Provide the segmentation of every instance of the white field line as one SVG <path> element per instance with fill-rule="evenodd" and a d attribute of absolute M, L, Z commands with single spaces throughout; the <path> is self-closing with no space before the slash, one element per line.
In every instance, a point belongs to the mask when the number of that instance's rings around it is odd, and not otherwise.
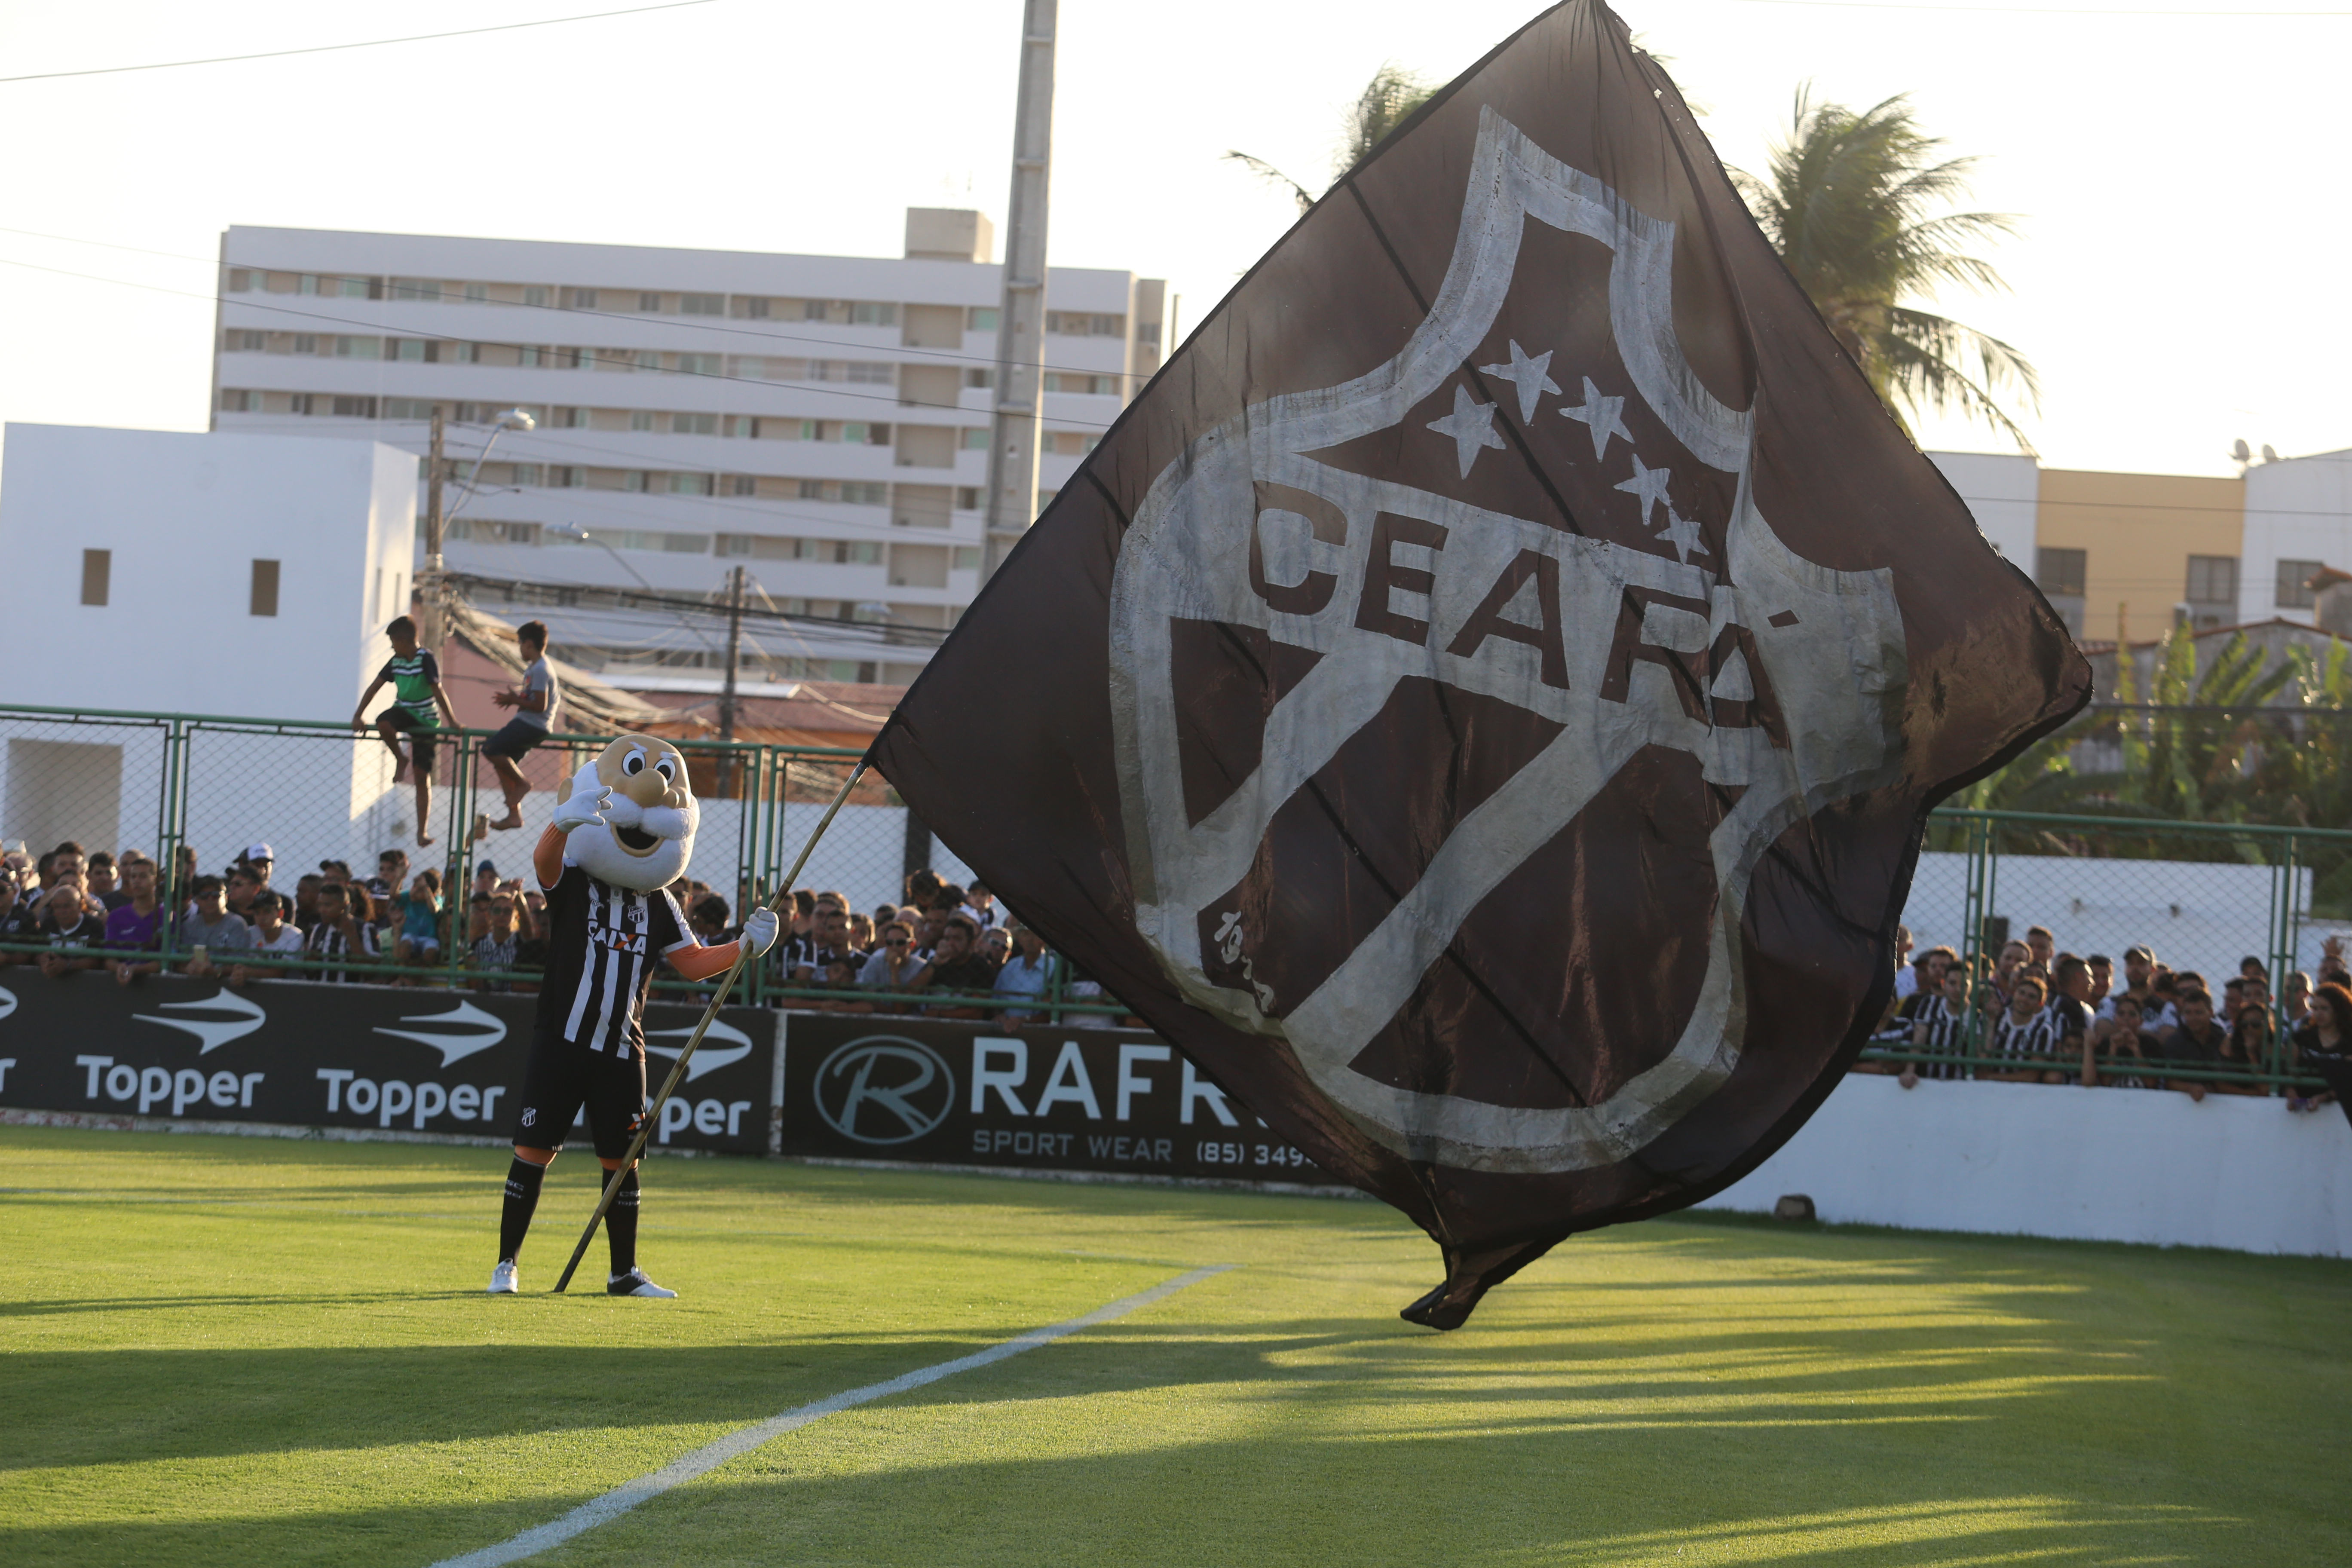
<path fill-rule="evenodd" d="M 763 1445 L 827 1415 L 999 1362 L 1088 1328 L 1119 1319 L 1234 1267 L 1225 1265 L 1197 1268 L 1066 1321 L 1027 1331 L 973 1353 L 819 1400 L 735 1431 L 583 1504 L 554 1521 L 528 1530 L 506 1542 L 437 1563 L 434 1568 L 490 1568 L 527 1559 L 581 1534 Z"/>

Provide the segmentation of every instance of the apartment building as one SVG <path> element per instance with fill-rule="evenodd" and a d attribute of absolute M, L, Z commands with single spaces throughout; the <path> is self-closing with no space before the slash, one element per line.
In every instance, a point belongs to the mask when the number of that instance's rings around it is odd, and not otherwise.
<path fill-rule="evenodd" d="M 751 664 L 779 678 L 906 682 L 976 592 L 1001 279 L 985 216 L 959 209 L 908 209 L 903 258 L 822 257 L 237 226 L 224 235 L 213 403 L 215 429 L 372 438 L 422 456 L 436 408 L 457 477 L 445 497 L 448 566 L 483 580 L 716 596 L 739 563 L 752 582 L 751 604 L 793 616 L 752 627 Z M 1054 268 L 1048 273 L 1040 506 L 1062 485 L 1160 360 L 1170 323 L 1164 283 L 1121 271 Z M 668 615 L 548 603 L 525 596 L 571 659 L 690 690 L 724 663 L 706 632 Z M 496 432 L 500 415 L 519 406 L 537 428 Z"/>
<path fill-rule="evenodd" d="M 2033 577 L 2075 635 L 2092 642 L 2146 642 L 2162 636 L 2183 616 L 2198 631 L 2275 621 L 2315 625 L 2314 577 L 2324 570 L 2352 573 L 2352 450 L 2292 458 L 2270 458 L 2228 478 L 2042 468 L 2032 456 L 1928 453 L 1969 505 L 1990 541 Z"/>

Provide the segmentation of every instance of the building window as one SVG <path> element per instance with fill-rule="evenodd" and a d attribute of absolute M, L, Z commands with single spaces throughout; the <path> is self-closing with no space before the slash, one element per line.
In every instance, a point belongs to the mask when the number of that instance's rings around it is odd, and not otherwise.
<path fill-rule="evenodd" d="M 2233 557 L 2191 555 L 2188 559 L 2186 598 L 2193 605 L 2234 606 L 2237 597 L 2239 561 Z"/>
<path fill-rule="evenodd" d="M 546 286 L 526 285 L 523 290 L 523 302 L 526 307 L 543 308 L 549 304 L 549 290 Z"/>
<path fill-rule="evenodd" d="M 671 416 L 672 434 L 715 435 L 718 431 L 718 416 L 711 414 L 676 413 Z"/>
<path fill-rule="evenodd" d="M 629 427 L 632 432 L 651 432 L 654 427 L 654 415 L 651 411 L 632 411 L 629 416 Z"/>
<path fill-rule="evenodd" d="M 965 450 L 985 450 L 989 444 L 989 431 L 984 427 L 965 427 L 962 432 L 961 446 Z"/>
<path fill-rule="evenodd" d="M 669 493 L 681 495 L 706 496 L 711 494 L 712 485 L 711 476 L 689 473 L 674 473 L 669 476 L 668 488 Z"/>
<path fill-rule="evenodd" d="M 562 308 L 593 310 L 599 309 L 599 294 L 597 290 L 585 289 L 564 289 L 562 297 Z"/>
<path fill-rule="evenodd" d="M 512 466 L 512 483 L 519 487 L 538 487 L 544 483 L 544 470 L 542 465 L 532 463 L 517 463 Z"/>
<path fill-rule="evenodd" d="M 850 320 L 853 324 L 886 327 L 897 325 L 898 307 L 894 303 L 856 302 L 850 308 Z"/>
<path fill-rule="evenodd" d="M 246 292 L 252 290 L 254 275 L 252 269 L 241 268 L 232 268 L 227 270 L 226 292 Z"/>
<path fill-rule="evenodd" d="M 887 504 L 887 485 L 877 482 L 845 481 L 841 486 L 841 500 L 846 503 L 880 506 Z"/>
<path fill-rule="evenodd" d="M 679 296 L 680 313 L 689 315 L 720 316 L 725 313 L 724 296 L 717 294 L 688 293 Z"/>
<path fill-rule="evenodd" d="M 82 553 L 81 602 L 85 605 L 105 606 L 109 603 L 110 581 L 110 550 L 85 549 Z"/>
<path fill-rule="evenodd" d="M 333 356 L 373 361 L 382 358 L 382 340 L 374 337 L 356 336 L 337 336 L 333 341 Z"/>
<path fill-rule="evenodd" d="M 681 374 L 715 376 L 721 374 L 721 356 L 709 353 L 682 353 L 677 356 L 677 372 Z"/>
<path fill-rule="evenodd" d="M 953 551 L 952 569 L 959 571 L 978 571 L 982 563 L 982 552 L 978 547 L 958 546 Z"/>
<path fill-rule="evenodd" d="M 2061 549 L 2043 547 L 2037 551 L 2036 583 L 2045 595 L 2053 596 L 2081 596 L 2085 593 L 2086 551 L 2078 549 Z"/>
<path fill-rule="evenodd" d="M 969 389 L 988 389 L 993 386 L 993 372 L 987 369 L 975 368 L 966 370 L 962 384 Z"/>
<path fill-rule="evenodd" d="M 332 398 L 332 416 L 373 420 L 376 416 L 376 401 L 373 397 L 338 395 Z"/>
<path fill-rule="evenodd" d="M 661 368 L 661 357 L 658 353 L 648 351 L 640 351 L 635 354 L 633 363 L 635 370 L 644 372 L 658 372 Z"/>
<path fill-rule="evenodd" d="M 751 319 L 769 319 L 771 310 L 771 301 L 766 297 L 751 298 L 746 301 L 746 316 Z"/>
<path fill-rule="evenodd" d="M 2315 605 L 2315 593 L 2308 584 L 2311 578 L 2325 568 L 2322 562 L 2303 560 L 2281 560 L 2276 563 L 2274 603 L 2280 608 L 2311 608 Z"/>
<path fill-rule="evenodd" d="M 221 406 L 224 412 L 262 412 L 261 393 L 239 389 L 226 389 L 221 395 Z"/>
<path fill-rule="evenodd" d="M 441 285 L 436 280 L 398 278 L 390 279 L 390 297 L 395 300 L 439 300 L 442 296 Z"/>
<path fill-rule="evenodd" d="M 739 497 L 755 497 L 757 492 L 757 481 L 755 476 L 746 475 L 729 476 L 728 484 L 729 494 Z"/>
<path fill-rule="evenodd" d="M 640 312 L 650 313 L 660 313 L 662 307 L 662 297 L 658 292 L 642 291 L 637 296 L 637 309 Z"/>
<path fill-rule="evenodd" d="M 967 329 L 975 331 L 995 331 L 999 327 L 1000 313 L 998 308 L 971 308 L 967 313 Z"/>
<path fill-rule="evenodd" d="M 1046 311 L 1046 333 L 1061 335 L 1123 337 L 1125 333 L 1125 318 L 1123 314 L 1058 311 Z"/>
<path fill-rule="evenodd" d="M 979 510 L 982 504 L 981 489 L 977 487 L 960 487 L 956 489 L 954 505 L 957 510 Z"/>
<path fill-rule="evenodd" d="M 275 617 L 278 614 L 280 564 L 278 560 L 253 559 L 251 563 L 249 614 L 254 616 Z"/>
<path fill-rule="evenodd" d="M 295 415 L 308 416 L 314 413 L 314 395 L 308 393 L 297 393 L 289 395 L 289 412 Z"/>
<path fill-rule="evenodd" d="M 382 404 L 383 417 L 388 420 L 409 422 L 429 421 L 435 412 L 436 405 L 426 400 L 387 398 Z"/>

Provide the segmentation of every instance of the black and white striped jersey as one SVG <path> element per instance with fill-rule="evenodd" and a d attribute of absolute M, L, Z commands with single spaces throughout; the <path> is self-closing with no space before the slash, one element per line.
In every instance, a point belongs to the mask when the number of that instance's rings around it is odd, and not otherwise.
<path fill-rule="evenodd" d="M 1965 1004 L 1955 1009 L 1940 994 L 1924 998 L 1917 1015 L 1917 1023 L 1925 1026 L 1922 1049 L 1945 1058 L 1919 1063 L 1916 1069 L 1921 1078 L 1942 1079 L 1961 1078 L 1965 1071 L 1958 1059 L 1968 1054 L 1968 1010 Z"/>
<path fill-rule="evenodd" d="M 1993 1023 L 1987 1054 L 1994 1057 L 2041 1058 L 2051 1056 L 2058 1042 L 2059 1021 L 2046 1008 L 2039 1010 L 2030 1018 L 2021 1024 L 2005 1010 Z"/>
<path fill-rule="evenodd" d="M 643 1052 L 641 1016 L 644 998 L 665 954 L 698 944 L 667 889 L 648 894 L 605 884 L 567 859 L 560 880 L 547 890 L 548 961 L 537 1011 L 537 1029 L 542 1037 L 561 1038 L 592 1050 L 624 1057 Z"/>

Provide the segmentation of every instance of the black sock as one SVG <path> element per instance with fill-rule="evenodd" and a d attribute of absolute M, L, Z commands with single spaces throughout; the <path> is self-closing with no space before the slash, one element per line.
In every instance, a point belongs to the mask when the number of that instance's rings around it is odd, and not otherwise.
<path fill-rule="evenodd" d="M 636 1170 L 633 1167 L 624 1176 L 605 1216 L 605 1226 L 610 1250 L 612 1275 L 616 1278 L 626 1275 L 635 1267 L 635 1248 L 639 1207 L 639 1185 Z"/>
<path fill-rule="evenodd" d="M 545 1168 L 519 1157 L 513 1159 L 506 1183 L 501 1226 L 499 1260 L 516 1259 L 533 1216 L 545 1175 Z"/>

